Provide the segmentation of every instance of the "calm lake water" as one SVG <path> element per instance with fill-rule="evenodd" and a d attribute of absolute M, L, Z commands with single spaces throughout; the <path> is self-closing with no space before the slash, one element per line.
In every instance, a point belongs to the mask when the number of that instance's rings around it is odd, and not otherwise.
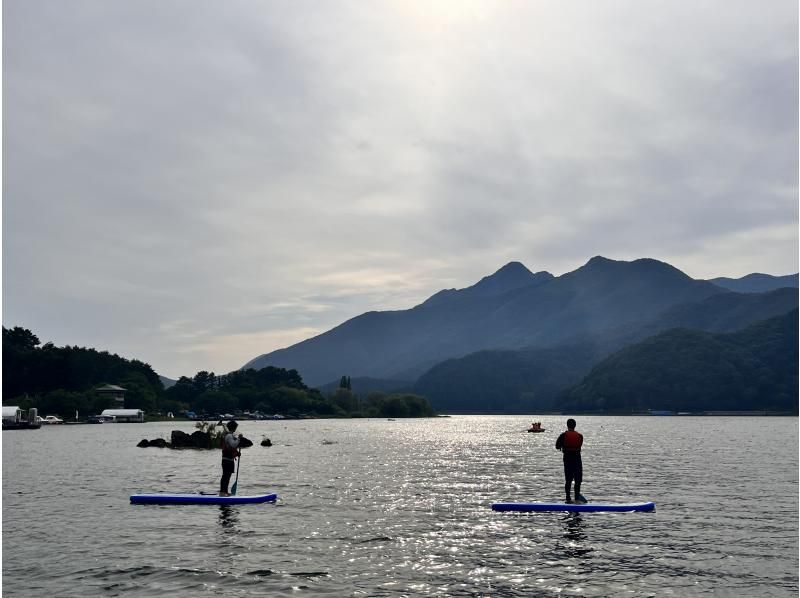
<path fill-rule="evenodd" d="M 498 501 L 562 500 L 563 485 L 560 454 L 552 448 L 565 417 L 460 416 L 449 418 L 404 420 L 326 420 L 242 422 L 239 430 L 256 444 L 243 452 L 238 494 L 279 493 L 279 503 L 228 507 L 129 505 L 130 493 L 215 491 L 220 473 L 220 454 L 215 451 L 178 451 L 134 446 L 143 438 L 169 438 L 171 429 L 193 432 L 191 422 L 65 426 L 2 433 L 3 596 L 345 596 L 798 596 L 798 418 L 578 417 L 578 430 L 585 434 L 583 495 L 596 501 L 654 500 L 656 513 L 521 514 L 492 512 L 489 504 Z M 542 421 L 547 433 L 530 435 L 524 431 L 533 419 Z M 269 448 L 258 446 L 265 435 L 275 444 Z"/>

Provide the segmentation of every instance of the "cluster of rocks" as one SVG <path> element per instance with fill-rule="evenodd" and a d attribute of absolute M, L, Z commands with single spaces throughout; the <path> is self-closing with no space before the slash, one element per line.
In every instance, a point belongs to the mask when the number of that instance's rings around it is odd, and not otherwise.
<path fill-rule="evenodd" d="M 164 448 L 168 447 L 171 448 L 171 446 L 166 440 L 162 438 L 152 440 L 142 439 L 137 445 L 137 447 L 145 448 L 146 447 L 153 447 Z"/>
<path fill-rule="evenodd" d="M 178 430 L 173 430 L 171 434 L 171 443 L 162 438 L 151 440 L 143 439 L 136 445 L 141 448 L 150 447 L 180 449 L 188 448 L 199 449 L 206 449 L 219 448 L 212 446 L 211 436 L 208 432 L 204 432 L 199 430 L 191 434 L 186 433 Z M 240 448 L 247 448 L 253 446 L 253 442 L 242 436 L 240 439 Z M 261 446 L 270 446 L 272 443 L 265 445 L 263 441 Z"/>

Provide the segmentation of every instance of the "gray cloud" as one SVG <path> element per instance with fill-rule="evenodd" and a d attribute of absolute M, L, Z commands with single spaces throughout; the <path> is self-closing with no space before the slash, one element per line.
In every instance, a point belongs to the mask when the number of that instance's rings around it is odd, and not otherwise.
<path fill-rule="evenodd" d="M 154 1 L 126 2 L 18 0 L 4 3 L 4 99 L 3 286 L 4 324 L 29 326 L 46 341 L 96 346 L 148 361 L 161 373 L 172 376 L 234 369 L 257 354 L 301 340 L 370 309 L 406 309 L 443 287 L 465 287 L 513 259 L 560 275 L 598 254 L 621 260 L 654 256 L 699 277 L 797 272 L 798 54 L 796 3 L 780 0 L 765 7 L 744 1 L 646 4 L 632 1 L 575 4 L 472 2 L 446 3 L 358 3 Z"/>

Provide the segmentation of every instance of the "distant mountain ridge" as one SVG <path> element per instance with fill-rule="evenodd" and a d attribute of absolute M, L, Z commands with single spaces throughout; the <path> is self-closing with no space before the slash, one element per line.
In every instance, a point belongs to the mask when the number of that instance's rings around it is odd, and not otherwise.
<path fill-rule="evenodd" d="M 493 274 L 483 278 L 473 286 L 463 289 L 448 289 L 440 291 L 425 301 L 422 305 L 429 305 L 464 297 L 485 297 L 501 295 L 510 291 L 526 287 L 534 287 L 555 278 L 551 273 L 545 271 L 533 273 L 519 262 L 510 262 Z"/>
<path fill-rule="evenodd" d="M 530 350 L 556 348 L 577 339 L 592 339 L 597 342 L 648 326 L 663 315 L 688 305 L 702 306 L 704 301 L 724 301 L 723 296 L 737 295 L 710 281 L 695 280 L 671 265 L 655 260 L 616 261 L 597 256 L 576 270 L 558 277 L 546 272 L 533 273 L 519 262 L 512 262 L 468 288 L 440 291 L 419 305 L 407 310 L 365 313 L 345 322 L 329 331 L 295 345 L 257 357 L 243 367 L 259 368 L 269 365 L 298 370 L 309 385 L 320 386 L 343 376 L 413 381 L 436 364 L 482 351 Z M 798 302 L 795 298 L 784 296 L 772 309 L 782 313 Z M 690 317 L 678 314 L 677 319 Z M 767 310 L 767 315 L 778 315 Z"/>
<path fill-rule="evenodd" d="M 775 276 L 759 273 L 753 273 L 737 279 L 723 277 L 710 279 L 709 282 L 735 292 L 744 293 L 755 293 L 771 291 L 780 288 L 798 288 L 798 274 L 794 274 L 782 276 Z"/>

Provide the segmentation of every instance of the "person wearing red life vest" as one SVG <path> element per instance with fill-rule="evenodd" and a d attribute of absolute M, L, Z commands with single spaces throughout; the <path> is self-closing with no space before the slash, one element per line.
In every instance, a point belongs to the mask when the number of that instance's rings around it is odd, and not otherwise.
<path fill-rule="evenodd" d="M 231 420 L 226 425 L 228 432 L 224 435 L 222 443 L 222 470 L 223 472 L 220 483 L 220 496 L 229 496 L 228 487 L 231 476 L 234 472 L 235 468 L 235 459 L 240 456 L 239 447 L 241 436 L 235 436 L 234 433 L 238 426 L 236 420 Z"/>
<path fill-rule="evenodd" d="M 582 470 L 581 449 L 583 442 L 583 435 L 575 431 L 576 422 L 573 418 L 567 420 L 567 430 L 560 435 L 557 440 L 555 446 L 557 450 L 562 451 L 564 468 L 566 501 L 568 503 L 572 503 L 571 494 L 571 486 L 574 480 L 575 498 L 575 503 L 587 503 L 586 499 L 580 494 L 580 488 L 582 481 Z"/>

